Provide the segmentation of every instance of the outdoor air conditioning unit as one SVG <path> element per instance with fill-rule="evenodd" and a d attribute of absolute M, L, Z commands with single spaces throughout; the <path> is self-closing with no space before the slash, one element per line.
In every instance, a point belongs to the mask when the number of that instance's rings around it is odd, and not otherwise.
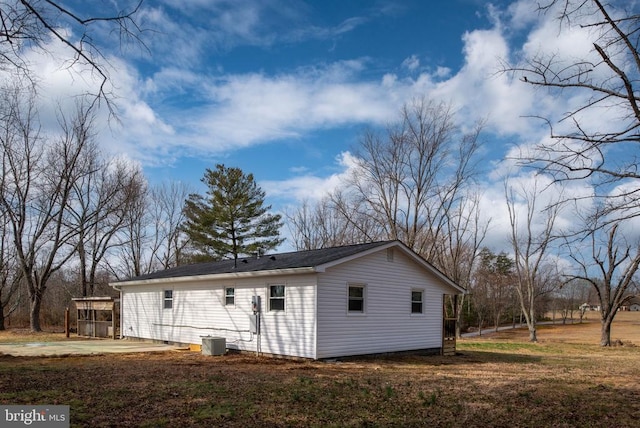
<path fill-rule="evenodd" d="M 224 355 L 226 351 L 226 339 L 223 337 L 215 337 L 207 336 L 202 338 L 202 354 L 204 355 L 215 356 Z"/>

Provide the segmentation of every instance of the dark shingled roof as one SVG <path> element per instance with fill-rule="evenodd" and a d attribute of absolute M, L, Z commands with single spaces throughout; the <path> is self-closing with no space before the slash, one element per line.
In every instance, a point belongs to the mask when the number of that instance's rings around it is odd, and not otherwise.
<path fill-rule="evenodd" d="M 377 242 L 321 249 L 275 254 L 269 254 L 263 255 L 259 258 L 253 257 L 239 258 L 234 266 L 234 260 L 227 260 L 180 266 L 135 277 L 123 282 L 206 275 L 241 272 L 252 272 L 270 270 L 310 267 L 315 267 L 363 252 L 395 241 L 382 241 Z"/>

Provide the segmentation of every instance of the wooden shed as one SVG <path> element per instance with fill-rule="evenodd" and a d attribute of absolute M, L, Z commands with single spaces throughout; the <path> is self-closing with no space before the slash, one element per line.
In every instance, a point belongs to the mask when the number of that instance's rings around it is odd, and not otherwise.
<path fill-rule="evenodd" d="M 81 298 L 72 298 L 75 303 L 77 311 L 77 332 L 79 336 L 98 337 L 108 337 L 117 338 L 117 305 L 120 300 L 112 297 L 85 297 Z"/>

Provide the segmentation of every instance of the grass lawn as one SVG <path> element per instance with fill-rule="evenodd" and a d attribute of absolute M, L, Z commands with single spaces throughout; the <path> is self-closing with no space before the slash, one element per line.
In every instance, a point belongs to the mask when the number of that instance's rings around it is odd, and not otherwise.
<path fill-rule="evenodd" d="M 599 324 L 596 313 L 584 324 L 543 326 L 539 332 L 540 343 L 528 344 L 526 329 L 458 341 L 458 355 L 451 357 L 423 357 L 413 356 L 352 359 L 340 362 L 316 362 L 261 358 L 250 355 L 229 355 L 222 357 L 206 357 L 194 352 L 177 352 L 56 358 L 0 356 L 0 404 L 70 404 L 72 426 L 239 426 L 353 426 L 586 427 L 639 426 L 640 419 L 640 313 L 621 313 L 613 327 L 612 339 L 621 339 L 623 346 L 599 348 Z M 0 341 L 24 340 L 24 335 L 0 332 Z M 49 334 L 30 338 L 40 340 L 64 337 Z"/>

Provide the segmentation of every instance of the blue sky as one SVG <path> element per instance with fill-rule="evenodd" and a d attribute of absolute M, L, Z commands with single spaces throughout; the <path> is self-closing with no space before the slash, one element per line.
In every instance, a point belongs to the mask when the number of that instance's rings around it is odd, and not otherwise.
<path fill-rule="evenodd" d="M 344 152 L 353 148 L 365 128 L 382 126 L 396 119 L 400 106 L 414 96 L 423 96 L 423 87 L 451 77 L 465 64 L 463 36 L 470 31 L 488 29 L 495 25 L 485 2 L 460 0 L 433 4 L 425 1 L 385 2 L 366 1 L 354 2 L 328 1 L 318 2 L 200 2 L 185 8 L 174 8 L 168 3 L 147 2 L 150 27 L 170 28 L 174 31 L 154 36 L 150 56 L 131 59 L 151 88 L 144 99 L 163 122 L 169 125 L 183 143 L 170 148 L 165 158 L 161 155 L 144 161 L 151 180 L 168 177 L 195 182 L 206 168 L 217 162 L 240 167 L 265 181 L 289 180 L 301 174 L 327 177 L 343 168 L 336 160 Z M 171 115 L 181 116 L 186 118 L 177 122 Z M 420 82 L 427 76 L 431 83 Z M 187 38 L 199 43 L 188 43 Z"/>
<path fill-rule="evenodd" d="M 119 123 L 102 118 L 98 138 L 103 149 L 141 164 L 151 184 L 167 180 L 189 182 L 197 192 L 204 190 L 199 181 L 207 167 L 220 163 L 252 172 L 277 210 L 300 203 L 303 198 L 318 198 L 336 186 L 353 165 L 350 160 L 359 137 L 366 128 L 383 127 L 396 119 L 401 105 L 418 96 L 452 103 L 461 127 L 480 119 L 487 120 L 483 140 L 483 215 L 493 223 L 489 240 L 499 250 L 503 247 L 507 222 L 502 178 L 507 174 L 515 175 L 523 186 L 534 179 L 529 172 L 518 170 L 505 158 L 547 138 L 547 130 L 528 115 L 556 117 L 584 99 L 577 95 L 560 99 L 535 89 L 512 76 L 498 73 L 501 61 L 517 61 L 544 52 L 574 57 L 590 55 L 591 45 L 587 31 L 578 27 L 559 27 L 554 14 L 539 14 L 531 0 L 486 2 L 477 0 L 427 1 L 250 0 L 145 0 L 138 16 L 147 50 L 133 44 L 122 47 L 107 37 L 103 48 L 109 62 L 111 82 L 119 109 Z M 75 94 L 96 84 L 82 71 L 60 67 L 65 50 L 52 40 L 49 46 L 52 56 L 33 52 L 31 59 L 41 71 L 41 95 L 52 118 L 55 105 L 63 105 Z M 91 2 L 71 2 L 78 13 L 83 13 Z M 579 184 L 572 192 L 590 192 Z M 595 124 L 608 118 L 596 117 Z"/>

